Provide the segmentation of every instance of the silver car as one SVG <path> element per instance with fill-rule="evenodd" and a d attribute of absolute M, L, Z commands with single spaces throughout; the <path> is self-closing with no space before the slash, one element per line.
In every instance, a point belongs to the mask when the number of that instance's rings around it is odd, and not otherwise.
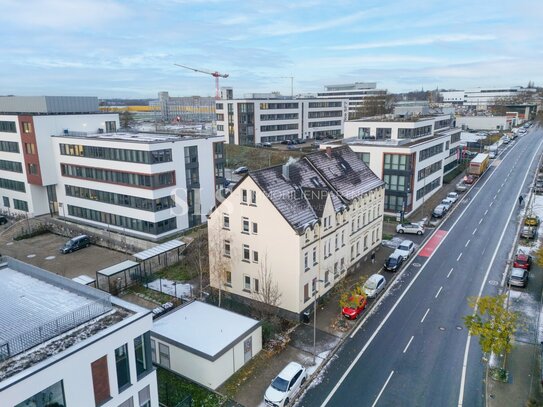
<path fill-rule="evenodd" d="M 408 233 L 420 235 L 424 234 L 424 227 L 421 225 L 417 223 L 409 223 L 405 224 L 400 224 L 396 226 L 396 232 L 401 234 L 406 233 Z"/>
<path fill-rule="evenodd" d="M 528 280 L 528 272 L 526 269 L 520 268 L 513 268 L 511 272 L 511 274 L 509 278 L 509 285 L 512 286 L 522 287 L 526 287 Z"/>

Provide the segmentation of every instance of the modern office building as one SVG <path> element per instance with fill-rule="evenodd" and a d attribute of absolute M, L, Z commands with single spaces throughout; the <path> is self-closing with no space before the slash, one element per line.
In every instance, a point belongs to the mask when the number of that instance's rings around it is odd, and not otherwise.
<path fill-rule="evenodd" d="M 152 101 L 148 104 L 153 108 L 155 108 L 159 119 L 163 121 L 171 121 L 195 123 L 213 122 L 215 114 L 215 97 L 190 96 L 182 97 L 171 97 L 168 92 L 158 92 L 158 100 Z"/>
<path fill-rule="evenodd" d="M 51 96 L 31 97 L 18 97 L 0 97 L 0 210 L 5 213 L 34 216 L 56 212 L 56 166 L 53 157 L 52 135 L 68 133 L 74 134 L 92 132 L 115 132 L 119 125 L 118 113 L 100 113 L 98 109 L 98 99 L 94 97 L 55 97 Z"/>
<path fill-rule="evenodd" d="M 344 111 L 346 107 L 344 100 L 298 99 L 283 97 L 276 93 L 268 94 L 252 94 L 257 98 L 222 100 L 216 101 L 216 111 L 217 135 L 224 137 L 225 143 L 243 145 L 252 145 L 268 142 L 272 143 L 287 140 L 298 140 L 334 138 L 340 137 L 342 133 Z"/>
<path fill-rule="evenodd" d="M 525 96 L 533 95 L 536 90 L 533 88 L 525 88 L 518 86 L 513 87 L 473 88 L 464 90 L 446 91 L 441 92 L 444 103 L 460 104 L 467 107 L 471 107 L 480 110 L 486 110 L 488 106 L 492 105 L 497 101 L 510 99 Z"/>
<path fill-rule="evenodd" d="M 220 137 L 206 137 L 166 135 L 151 133 L 117 133 L 96 134 L 61 134 L 52 137 L 53 162 L 55 162 L 59 215 L 68 219 L 153 240 L 160 239 L 170 234 L 198 225 L 206 220 L 206 215 L 216 203 L 217 192 L 222 188 L 224 177 L 223 142 Z"/>
<path fill-rule="evenodd" d="M 152 365 L 153 353 L 157 351 L 151 347 L 150 334 L 152 327 L 152 314 L 147 310 L 100 291 L 11 258 L 1 256 L 0 261 L 0 375 L 0 405 L 8 407 L 46 406 L 111 407 L 159 407 L 158 400 L 156 372 Z"/>
<path fill-rule="evenodd" d="M 386 90 L 378 89 L 375 82 L 357 82 L 350 84 L 328 85 L 325 86 L 325 90 L 317 93 L 317 98 L 328 99 L 342 99 L 347 101 L 347 109 L 343 120 L 352 120 L 360 117 L 362 107 L 368 98 L 372 99 L 372 102 L 385 107 L 387 91 Z"/>
<path fill-rule="evenodd" d="M 329 147 L 349 146 L 361 160 L 365 162 L 376 175 L 385 182 L 384 210 L 388 213 L 395 214 L 403 211 L 407 216 L 422 205 L 443 185 L 443 176 L 458 166 L 458 150 L 460 142 L 461 129 L 455 127 L 455 123 L 451 115 L 440 115 L 436 116 L 416 116 L 403 118 L 391 116 L 383 117 L 380 121 L 373 118 L 345 122 L 345 139 L 321 145 L 321 149 Z"/>
<path fill-rule="evenodd" d="M 240 301 L 247 302 L 257 307 L 262 305 L 272 307 L 288 318 L 297 319 L 311 307 L 316 298 L 325 294 L 341 280 L 349 268 L 360 262 L 380 244 L 382 235 L 384 184 L 348 146 L 310 153 L 297 161 L 252 172 L 241 180 L 226 199 L 215 208 L 208 220 L 211 286 L 226 292 Z"/>

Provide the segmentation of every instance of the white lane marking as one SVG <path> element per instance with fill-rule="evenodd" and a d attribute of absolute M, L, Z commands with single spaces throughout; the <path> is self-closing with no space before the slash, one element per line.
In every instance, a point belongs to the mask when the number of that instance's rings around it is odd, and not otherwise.
<path fill-rule="evenodd" d="M 463 253 L 460 253 L 457 259 L 458 262 L 462 256 Z"/>
<path fill-rule="evenodd" d="M 492 201 L 489 206 L 491 207 L 493 205 L 494 201 Z"/>
<path fill-rule="evenodd" d="M 392 370 L 389 376 L 374 402 L 371 407 L 375 407 L 383 393 L 389 382 L 394 373 Z"/>
<path fill-rule="evenodd" d="M 449 278 L 454 269 L 455 268 L 451 268 L 451 269 L 447 275 L 447 278 Z"/>
<path fill-rule="evenodd" d="M 435 296 L 436 300 L 437 299 L 443 288 L 443 286 L 441 286 L 438 291 L 436 295 Z"/>
<path fill-rule="evenodd" d="M 501 187 L 503 187 L 505 183 L 503 183 L 502 182 Z"/>
<path fill-rule="evenodd" d="M 472 233 L 473 236 L 477 231 L 477 228 L 476 227 Z"/>
<path fill-rule="evenodd" d="M 376 329 L 355 358 L 335 385 L 321 405 L 321 407 L 325 407 L 332 398 L 357 363 L 379 333 L 397 307 L 425 269 L 426 265 L 430 261 L 446 239 L 442 239 L 438 244 L 423 266 L 419 270 L 405 289 Z M 492 179 L 493 172 L 485 181 L 473 196 L 459 216 L 450 227 L 449 234 L 450 234 L 460 220 L 484 188 L 488 182 Z M 363 325 L 361 322 L 350 336 L 351 340 L 356 335 L 358 331 Z M 380 303 L 385 296 L 383 295 L 377 303 Z M 508 151 L 504 159 L 509 153 Z M 388 291 L 392 285 L 387 289 Z M 424 319 L 420 322 L 422 323 Z"/>
<path fill-rule="evenodd" d="M 470 240 L 468 240 L 465 245 L 465 247 L 469 247 L 468 246 L 470 242 Z"/>
<path fill-rule="evenodd" d="M 430 308 L 428 308 L 421 320 L 420 323 L 423 323 L 426 317 L 430 310 Z"/>
<path fill-rule="evenodd" d="M 498 193 L 502 192 L 501 191 L 501 188 L 499 188 L 497 192 Z"/>
<path fill-rule="evenodd" d="M 497 193 L 496 195 L 494 195 L 493 199 L 494 201 L 497 197 Z"/>
<path fill-rule="evenodd" d="M 483 218 L 481 218 L 479 222 L 479 224 L 481 224 L 483 220 Z"/>
<path fill-rule="evenodd" d="M 411 338 L 404 349 L 403 352 L 405 354 L 409 347 L 411 343 L 414 338 L 414 336 L 411 337 Z"/>
<path fill-rule="evenodd" d="M 471 337 L 468 333 L 467 337 L 465 350 L 464 354 L 459 395 L 458 407 L 462 407 L 463 405 L 464 392 L 467 370 L 467 365 L 469 354 L 469 348 L 471 340 Z M 498 243 L 496 246 L 493 256 L 489 264 L 483 280 L 480 287 L 477 298 L 477 302 L 480 299 L 491 269 L 506 232 L 507 228 L 504 227 Z M 525 177 L 520 184 L 519 192 L 516 194 L 520 194 L 530 171 L 526 171 Z M 514 212 L 517 206 L 515 202 L 512 206 L 507 223 L 511 221 Z M 528 168 L 531 168 L 538 154 L 535 154 L 530 163 Z M 543 143 L 542 139 L 536 151 L 539 151 Z M 477 307 L 474 307 L 473 316 L 477 311 Z"/>
<path fill-rule="evenodd" d="M 488 208 L 486 211 L 485 209 L 484 216 L 486 216 L 488 212 Z"/>

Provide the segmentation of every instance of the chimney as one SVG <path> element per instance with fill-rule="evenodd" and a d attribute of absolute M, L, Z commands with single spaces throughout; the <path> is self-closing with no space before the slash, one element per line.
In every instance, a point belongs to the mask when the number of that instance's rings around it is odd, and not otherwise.
<path fill-rule="evenodd" d="M 290 180 L 289 173 L 289 168 L 290 164 L 287 162 L 287 163 L 282 165 L 282 174 L 285 180 L 289 181 Z"/>
<path fill-rule="evenodd" d="M 327 146 L 326 149 L 326 155 L 330 158 L 332 158 L 332 148 L 331 146 Z"/>

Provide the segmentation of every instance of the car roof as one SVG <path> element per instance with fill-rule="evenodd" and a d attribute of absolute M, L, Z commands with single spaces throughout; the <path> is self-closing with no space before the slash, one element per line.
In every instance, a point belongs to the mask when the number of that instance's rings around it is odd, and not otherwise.
<path fill-rule="evenodd" d="M 523 253 L 519 253 L 516 255 L 516 259 L 519 260 L 528 260 L 529 256 L 529 255 Z"/>
<path fill-rule="evenodd" d="M 300 364 L 296 362 L 291 362 L 276 376 L 281 377 L 290 380 L 299 370 L 303 368 L 304 367 Z"/>
<path fill-rule="evenodd" d="M 407 245 L 412 244 L 414 243 L 410 240 L 406 239 L 404 240 L 399 244 L 401 245 L 405 245 L 403 244 Z"/>
<path fill-rule="evenodd" d="M 434 208 L 436 209 L 441 208 L 442 210 L 445 206 L 441 204 L 438 205 Z"/>
<path fill-rule="evenodd" d="M 372 281 L 378 282 L 379 281 L 385 278 L 380 274 L 373 274 L 368 278 L 367 282 Z"/>
<path fill-rule="evenodd" d="M 523 275 L 528 272 L 525 269 L 521 268 L 513 268 L 511 272 L 511 275 L 516 277 L 523 276 Z"/>
<path fill-rule="evenodd" d="M 403 258 L 401 254 L 396 250 L 388 256 L 390 257 L 388 258 L 395 258 L 397 259 L 401 257 Z"/>

